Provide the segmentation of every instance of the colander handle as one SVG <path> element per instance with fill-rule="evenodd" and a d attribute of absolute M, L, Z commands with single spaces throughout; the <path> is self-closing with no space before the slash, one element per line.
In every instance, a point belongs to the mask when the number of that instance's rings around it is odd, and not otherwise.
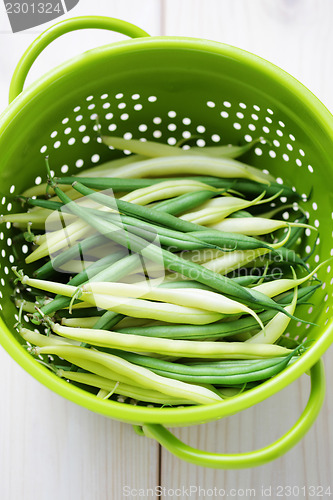
<path fill-rule="evenodd" d="M 44 49 L 52 42 L 64 34 L 81 29 L 103 29 L 117 32 L 128 36 L 132 38 L 147 37 L 150 35 L 140 28 L 130 23 L 114 18 L 99 16 L 83 16 L 74 18 L 67 19 L 52 26 L 42 33 L 28 48 L 21 58 L 16 67 L 11 81 L 9 95 L 9 102 L 11 102 L 22 92 L 26 78 L 30 69 L 34 62 Z"/>
<path fill-rule="evenodd" d="M 294 426 L 283 436 L 273 443 L 261 449 L 250 452 L 235 454 L 220 454 L 203 451 L 191 447 L 182 442 L 160 424 L 145 424 L 142 428 L 144 434 L 148 437 L 156 439 L 162 446 L 179 458 L 191 463 L 201 466 L 213 468 L 228 469 L 237 469 L 253 467 L 262 465 L 282 455 L 295 445 L 306 434 L 318 415 L 324 400 L 325 390 L 325 376 L 323 363 L 320 359 L 311 369 L 311 393 L 307 404 L 301 416 Z"/>

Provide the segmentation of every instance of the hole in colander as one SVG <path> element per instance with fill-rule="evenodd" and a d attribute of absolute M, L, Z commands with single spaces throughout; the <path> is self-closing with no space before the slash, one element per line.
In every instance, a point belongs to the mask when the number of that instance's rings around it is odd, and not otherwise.
<path fill-rule="evenodd" d="M 174 132 L 177 128 L 177 125 L 174 123 L 169 123 L 168 128 L 169 131 L 170 129 L 170 132 Z"/>
<path fill-rule="evenodd" d="M 91 159 L 92 163 L 96 163 L 100 160 L 100 156 L 97 154 L 93 154 L 95 155 L 92 155 Z"/>

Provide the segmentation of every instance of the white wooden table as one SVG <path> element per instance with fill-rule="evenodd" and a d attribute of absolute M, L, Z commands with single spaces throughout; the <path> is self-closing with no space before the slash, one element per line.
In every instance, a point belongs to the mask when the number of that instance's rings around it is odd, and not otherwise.
<path fill-rule="evenodd" d="M 55 395 L 29 376 L 0 348 L 0 500 L 68 500 L 95 500 L 131 498 L 218 498 L 209 489 L 224 489 L 227 496 L 234 498 L 329 498 L 326 488 L 330 486 L 333 495 L 333 395 L 330 382 L 333 376 L 333 349 L 326 354 L 328 389 L 325 404 L 317 421 L 304 440 L 285 456 L 267 465 L 256 469 L 236 471 L 210 470 L 183 463 L 162 449 L 153 441 L 136 435 L 130 426 L 98 416 Z M 329 108 L 333 111 L 333 55 L 333 2 L 329 0 L 102 0 L 95 2 L 80 0 L 79 4 L 68 16 L 95 14 L 122 18 L 138 25 L 152 34 L 194 36 L 222 41 L 251 51 L 277 64 L 295 76 L 313 91 Z M 306 404 L 309 386 L 308 377 L 303 378 L 267 401 L 238 415 L 208 425 L 174 430 L 188 444 L 212 451 L 237 452 L 255 449 L 276 439 L 293 424 Z M 0 8 L 0 109 L 5 108 L 10 78 L 16 62 L 26 47 L 47 25 L 20 34 L 11 34 L 2 2 Z M 121 39 L 120 35 L 93 31 L 72 34 L 57 42 L 42 55 L 29 76 L 29 82 L 68 57 L 89 48 Z M 289 495 L 288 487 L 300 487 L 299 497 L 296 489 Z M 165 494 L 160 495 L 155 486 L 165 487 Z"/>

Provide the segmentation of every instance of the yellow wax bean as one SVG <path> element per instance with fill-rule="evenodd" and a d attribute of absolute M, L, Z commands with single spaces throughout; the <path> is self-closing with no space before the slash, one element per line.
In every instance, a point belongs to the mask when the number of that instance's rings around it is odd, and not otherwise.
<path fill-rule="evenodd" d="M 44 235 L 35 242 L 40 246 L 25 258 L 26 263 L 31 263 L 50 254 L 60 250 L 69 244 L 72 245 L 80 238 L 87 235 L 91 228 L 84 220 L 77 220 L 63 229 Z M 141 188 L 130 193 L 123 198 L 133 203 L 144 205 L 153 201 L 157 201 L 171 196 L 170 186 L 170 182 L 166 181 L 154 186 L 150 186 L 146 188 Z M 195 190 L 200 190 L 206 185 L 196 181 L 189 181 L 177 180 L 172 182 L 175 189 L 173 197 Z M 90 200 L 94 204 L 102 211 L 109 212 L 114 211 L 107 207 L 101 206 Z M 167 186 L 165 189 L 165 183 Z"/>
<path fill-rule="evenodd" d="M 66 338 L 89 343 L 96 346 L 114 348 L 134 352 L 143 352 L 150 351 L 161 354 L 183 357 L 215 359 L 253 359 L 275 357 L 283 356 L 290 353 L 290 350 L 277 345 L 265 344 L 249 344 L 242 342 L 219 342 L 203 341 L 179 340 L 151 337 L 147 337 L 102 330 L 82 328 L 74 328 L 58 325 L 60 324 L 52 324 L 52 330 L 56 333 Z"/>
<path fill-rule="evenodd" d="M 60 370 L 57 373 L 58 376 L 66 379 L 105 390 L 107 394 L 112 393 L 120 395 L 140 401 L 148 402 L 166 405 L 176 405 L 191 404 L 190 401 L 173 397 L 154 390 L 148 390 L 128 383 L 120 382 L 115 378 L 114 380 L 89 373 L 84 373 Z"/>
<path fill-rule="evenodd" d="M 167 302 L 172 304 L 202 309 L 206 311 L 211 311 L 223 314 L 235 314 L 246 313 L 252 315 L 263 328 L 263 326 L 259 318 L 251 309 L 235 300 L 226 297 L 221 294 L 196 288 L 182 288 L 172 289 L 152 287 L 147 283 L 146 285 L 137 285 L 121 283 L 103 282 L 91 282 L 82 286 L 82 298 L 86 301 L 90 300 L 86 295 L 86 293 L 94 295 L 101 294 L 126 298 L 131 297 L 135 298 L 137 297 L 149 299 L 156 301 Z"/>
<path fill-rule="evenodd" d="M 265 330 L 262 330 L 244 342 L 254 344 L 254 343 L 265 344 L 274 344 L 281 336 L 284 333 L 290 322 L 290 318 L 283 313 L 279 312 L 273 318 L 265 327 Z M 297 302 L 297 288 L 295 288 L 295 292 L 293 298 L 292 303 L 284 308 L 286 311 L 292 315 L 294 314 Z"/>
<path fill-rule="evenodd" d="M 59 346 L 55 346 L 39 347 L 35 348 L 35 354 L 51 354 L 58 355 L 72 363 L 75 358 L 75 364 L 85 368 L 85 361 L 93 362 L 94 371 L 98 375 L 105 376 L 106 371 L 98 372 L 99 367 L 114 371 L 129 378 L 137 384 L 150 389 L 156 390 L 169 395 L 182 398 L 202 404 L 216 403 L 222 401 L 221 397 L 212 391 L 204 387 L 175 380 L 158 375 L 147 369 L 133 364 L 123 359 L 113 355 L 80 347 Z"/>
<path fill-rule="evenodd" d="M 320 268 L 328 263 L 328 262 L 333 259 L 329 259 L 319 264 L 311 273 L 302 278 L 292 279 L 284 278 L 263 283 L 252 288 L 255 290 L 261 292 L 270 297 L 274 297 L 275 296 L 291 289 L 302 284 L 311 278 Z"/>
<path fill-rule="evenodd" d="M 209 176 L 216 176 L 222 178 L 241 178 L 250 179 L 262 183 L 269 184 L 275 178 L 265 174 L 259 169 L 244 164 L 236 160 L 225 158 L 206 158 L 201 156 L 189 155 L 182 155 L 180 156 L 167 157 L 156 158 L 138 162 L 115 169 L 113 172 L 113 177 L 128 178 L 155 177 L 169 175 L 180 175 L 184 174 L 191 175 L 202 175 L 202 173 Z"/>
<path fill-rule="evenodd" d="M 306 224 L 282 221 L 260 217 L 248 217 L 240 218 L 227 218 L 217 223 L 209 226 L 210 228 L 222 231 L 243 234 L 247 236 L 255 236 L 267 234 L 282 228 L 291 227 L 302 227 L 316 230 L 317 229 Z"/>
<path fill-rule="evenodd" d="M 251 201 L 240 198 L 229 196 L 220 197 L 209 200 L 196 209 L 188 212 L 180 217 L 181 219 L 198 224 L 204 225 L 213 224 L 222 220 L 235 212 L 252 206 L 270 202 L 276 198 L 280 193 L 276 194 L 269 198 L 263 199 L 265 195 L 265 191 L 259 196 Z"/>

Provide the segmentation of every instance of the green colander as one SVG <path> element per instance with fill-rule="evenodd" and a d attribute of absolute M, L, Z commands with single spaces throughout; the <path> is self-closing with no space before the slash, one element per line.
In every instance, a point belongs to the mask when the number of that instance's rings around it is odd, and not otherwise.
<path fill-rule="evenodd" d="M 34 183 L 39 184 L 45 177 L 44 156 L 48 153 L 55 173 L 73 173 L 120 155 L 96 141 L 96 119 L 97 115 L 103 130 L 127 137 L 155 139 L 174 145 L 180 138 L 198 135 L 198 145 L 220 143 L 239 143 L 263 136 L 267 141 L 248 153 L 246 161 L 273 174 L 278 181 L 294 186 L 305 195 L 312 191 L 311 200 L 304 203 L 312 224 L 319 228 L 320 238 L 310 259 L 312 265 L 332 255 L 333 165 L 333 117 L 318 99 L 291 76 L 261 58 L 234 47 L 206 40 L 177 37 L 150 37 L 142 30 L 126 22 L 104 17 L 81 17 L 60 22 L 43 33 L 28 49 L 17 66 L 10 87 L 10 104 L 0 118 L 0 175 L 3 213 L 18 209 L 12 197 Z M 324 285 L 314 296 L 312 306 L 303 307 L 299 314 L 320 326 L 311 326 L 293 322 L 287 334 L 293 339 L 313 339 L 310 347 L 298 361 L 276 376 L 257 387 L 235 397 L 216 404 L 181 408 L 154 408 L 101 399 L 57 377 L 41 365 L 27 352 L 14 328 L 16 309 L 11 301 L 10 266 L 16 263 L 21 267 L 26 248 L 23 244 L 22 251 L 12 248 L 13 231 L 8 222 L 6 227 L 0 227 L 1 260 L 0 341 L 9 354 L 34 377 L 59 394 L 97 413 L 132 424 L 145 435 L 156 439 L 175 455 L 196 464 L 218 468 L 240 468 L 260 465 L 281 455 L 299 441 L 315 420 L 323 402 L 325 386 L 323 366 L 320 358 L 333 340 L 332 301 L 333 266 L 324 265 L 318 274 Z M 311 377 L 311 394 L 303 414 L 291 430 L 277 441 L 263 449 L 241 454 L 216 454 L 194 449 L 181 442 L 162 426 L 186 426 L 220 419 L 255 405 L 282 389 L 309 369 Z M 84 28 L 99 28 L 119 32 L 134 38 L 88 51 L 51 71 L 23 91 L 24 81 L 33 62 L 49 43 L 65 33 Z M 308 235 L 301 243 L 303 251 L 309 253 L 315 241 Z"/>

